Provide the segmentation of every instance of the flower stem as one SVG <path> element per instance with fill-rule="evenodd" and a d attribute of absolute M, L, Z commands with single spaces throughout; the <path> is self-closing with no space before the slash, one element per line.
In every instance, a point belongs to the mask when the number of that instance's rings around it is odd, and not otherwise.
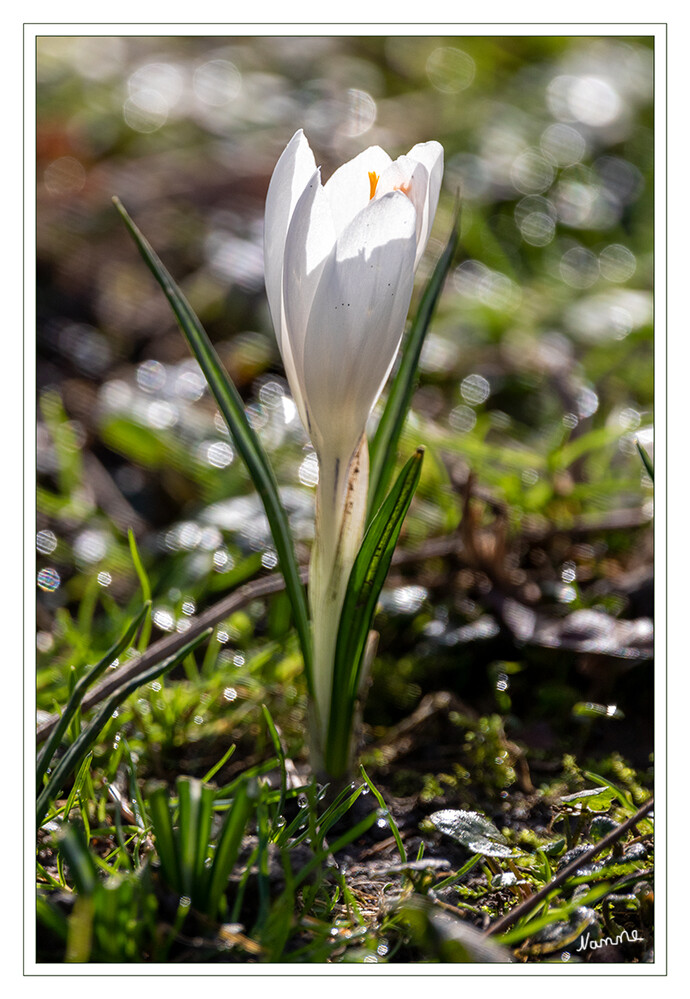
<path fill-rule="evenodd" d="M 310 571 L 309 598 L 313 625 L 315 717 L 311 734 L 313 764 L 323 758 L 328 741 L 328 721 L 330 716 L 336 643 L 342 607 L 350 573 L 364 534 L 368 488 L 368 451 L 366 437 L 362 438 L 349 463 L 336 456 L 324 456 L 320 458 L 316 505 L 316 524 Z"/>

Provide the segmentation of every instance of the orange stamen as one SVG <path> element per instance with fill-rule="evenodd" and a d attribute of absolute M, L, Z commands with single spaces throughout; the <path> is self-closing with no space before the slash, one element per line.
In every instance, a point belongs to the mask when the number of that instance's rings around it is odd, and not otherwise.
<path fill-rule="evenodd" d="M 399 190 L 404 194 L 409 197 L 410 192 L 411 188 L 411 181 L 408 181 L 402 184 L 394 186 L 394 190 Z"/>
<path fill-rule="evenodd" d="M 370 200 L 374 198 L 376 191 L 377 183 L 378 185 L 379 175 L 375 172 L 371 171 L 368 174 L 370 185 Z"/>

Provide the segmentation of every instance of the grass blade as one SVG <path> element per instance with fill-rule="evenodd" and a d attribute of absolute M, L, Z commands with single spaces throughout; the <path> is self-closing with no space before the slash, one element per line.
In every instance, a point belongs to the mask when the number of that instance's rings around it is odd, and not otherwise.
<path fill-rule="evenodd" d="M 379 816 L 376 811 L 372 811 L 347 832 L 343 834 L 331 844 L 318 852 L 296 875 L 294 886 L 297 887 L 303 883 L 329 856 L 333 856 L 350 843 L 355 841 L 372 826 Z"/>
<path fill-rule="evenodd" d="M 226 817 L 214 856 L 210 879 L 207 907 L 207 912 L 212 918 L 216 915 L 231 873 L 239 854 L 245 829 L 250 815 L 251 803 L 247 785 L 245 781 L 240 786 Z"/>
<path fill-rule="evenodd" d="M 77 797 L 80 793 L 82 787 L 85 781 L 92 757 L 92 753 L 87 753 L 74 780 L 73 786 L 67 799 L 63 812 L 63 820 L 67 821 L 71 810 Z M 88 828 L 86 831 L 88 837 Z"/>
<path fill-rule="evenodd" d="M 301 581 L 287 515 L 280 499 L 276 480 L 268 459 L 256 433 L 248 422 L 241 397 L 225 370 L 208 336 L 191 307 L 150 245 L 131 219 L 119 200 L 115 197 L 114 203 L 148 267 L 158 282 L 167 298 L 190 348 L 201 368 L 264 505 L 292 609 L 305 664 L 305 671 L 310 693 L 313 693 L 311 636 L 305 591 Z"/>
<path fill-rule="evenodd" d="M 75 686 L 59 722 L 46 742 L 38 757 L 36 778 L 37 784 L 37 795 L 40 791 L 42 779 L 61 740 L 70 723 L 76 714 L 87 691 L 103 674 L 113 661 L 121 655 L 131 644 L 150 607 L 150 602 L 146 602 L 140 612 L 129 625 L 120 639 L 110 648 L 96 665 L 83 676 Z"/>
<path fill-rule="evenodd" d="M 197 869 L 198 855 L 203 849 L 198 837 L 201 806 L 201 783 L 189 777 L 180 777 L 177 781 L 179 808 L 178 832 L 181 891 L 194 901 L 195 876 Z"/>
<path fill-rule="evenodd" d="M 415 387 L 419 360 L 424 341 L 445 280 L 453 261 L 458 241 L 459 215 L 458 211 L 446 246 L 425 289 L 417 312 L 409 332 L 402 346 L 400 362 L 393 378 L 384 410 L 375 433 L 369 445 L 370 466 L 368 519 L 371 520 L 383 501 L 391 479 L 397 456 L 397 446 L 405 419 L 410 406 Z"/>
<path fill-rule="evenodd" d="M 642 460 L 646 470 L 653 483 L 654 481 L 654 467 L 650 458 L 646 451 L 642 447 L 636 438 L 635 443 L 638 452 Z"/>
<path fill-rule="evenodd" d="M 403 864 L 407 863 L 407 858 L 406 853 L 398 827 L 393 817 L 390 813 L 381 794 L 366 773 L 364 766 L 360 765 L 361 774 L 366 783 L 376 798 L 382 810 L 386 813 L 391 830 Z"/>
<path fill-rule="evenodd" d="M 271 715 L 266 705 L 262 703 L 262 710 L 273 746 L 280 763 L 281 782 L 279 803 L 276 815 L 278 818 L 283 817 L 287 787 L 287 774 L 285 756 L 279 734 Z"/>
<path fill-rule="evenodd" d="M 58 849 L 68 863 L 71 875 L 78 893 L 83 896 L 91 896 L 98 886 L 98 879 L 97 870 L 82 834 L 76 827 L 67 823 L 62 827 L 58 844 Z"/>
<path fill-rule="evenodd" d="M 100 733 L 116 709 L 137 689 L 171 670 L 213 632 L 209 628 L 175 654 L 158 663 L 142 674 L 135 677 L 116 690 L 101 708 L 97 715 L 81 733 L 77 740 L 71 745 L 56 767 L 37 801 L 37 826 L 41 823 L 49 802 L 58 792 L 71 773 L 78 768 L 89 751 L 98 739 Z"/>
<path fill-rule="evenodd" d="M 233 754 L 236 748 L 236 744 L 233 743 L 218 761 L 206 773 L 201 779 L 204 784 L 210 782 L 215 775 L 224 765 L 230 758 Z"/>
<path fill-rule="evenodd" d="M 173 891 L 180 892 L 180 874 L 175 839 L 170 811 L 168 787 L 160 781 L 147 787 L 148 811 L 154 835 L 156 849 L 159 859 L 164 880 Z"/>
<path fill-rule="evenodd" d="M 325 754 L 328 771 L 332 776 L 339 776 L 347 765 L 348 749 L 353 715 L 367 639 L 380 593 L 386 578 L 401 527 L 420 477 L 424 449 L 419 447 L 403 468 L 385 501 L 378 511 L 366 533 L 351 572 L 341 614 L 336 649 L 327 747 Z"/>
<path fill-rule="evenodd" d="M 134 566 L 142 591 L 144 602 L 151 602 L 152 593 L 150 583 L 139 553 L 134 533 L 130 527 L 128 533 L 129 548 Z M 152 623 L 151 618 L 148 618 L 142 630 L 139 641 L 138 646 L 139 651 L 142 652 L 147 648 L 151 633 L 152 627 Z"/>

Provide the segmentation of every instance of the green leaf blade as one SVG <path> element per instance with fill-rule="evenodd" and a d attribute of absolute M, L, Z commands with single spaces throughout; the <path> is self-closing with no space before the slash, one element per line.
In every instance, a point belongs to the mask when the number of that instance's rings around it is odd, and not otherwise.
<path fill-rule="evenodd" d="M 331 709 L 325 755 L 328 772 L 338 777 L 347 765 L 348 747 L 367 639 L 380 593 L 385 581 L 404 519 L 417 486 L 421 472 L 424 450 L 421 446 L 404 466 L 386 499 L 378 511 L 365 535 L 351 572 L 341 614 L 336 649 L 331 700 Z"/>
<path fill-rule="evenodd" d="M 148 811 L 154 835 L 156 851 L 158 855 L 163 875 L 169 887 L 175 891 L 180 892 L 180 874 L 177 849 L 170 811 L 168 790 L 163 782 L 156 782 L 149 785 L 147 789 Z"/>
<path fill-rule="evenodd" d="M 79 766 L 97 740 L 100 733 L 114 712 L 134 691 L 169 672 L 202 642 L 210 637 L 212 629 L 208 628 L 184 646 L 176 653 L 157 663 L 140 675 L 135 676 L 116 690 L 104 704 L 95 717 L 83 730 L 80 735 L 60 760 L 38 798 L 36 810 L 37 826 L 39 826 L 46 812 L 49 802 L 58 792 L 62 784 Z"/>
<path fill-rule="evenodd" d="M 105 654 L 94 667 L 87 672 L 75 686 L 57 725 L 47 740 L 37 760 L 37 795 L 40 791 L 42 779 L 63 736 L 77 712 L 87 691 L 105 672 L 108 667 L 130 646 L 150 608 L 151 604 L 148 600 L 137 615 L 130 623 L 121 637 Z"/>
<path fill-rule="evenodd" d="M 635 444 L 646 470 L 652 482 L 654 482 L 654 466 L 648 454 L 642 447 L 636 438 Z"/>
<path fill-rule="evenodd" d="M 231 873 L 239 855 L 243 837 L 252 809 L 252 804 L 246 783 L 242 781 L 225 820 L 214 856 L 211 870 L 208 894 L 207 911 L 212 917 L 217 913 Z"/>
<path fill-rule="evenodd" d="M 193 354 L 198 362 L 264 505 L 292 609 L 304 660 L 308 688 L 313 693 L 313 678 L 311 635 L 305 590 L 302 583 L 286 512 L 280 499 L 277 481 L 262 445 L 246 416 L 242 399 L 226 371 L 201 323 L 158 256 L 130 217 L 119 200 L 115 197 L 114 203 L 146 264 L 166 296 L 181 329 Z"/>

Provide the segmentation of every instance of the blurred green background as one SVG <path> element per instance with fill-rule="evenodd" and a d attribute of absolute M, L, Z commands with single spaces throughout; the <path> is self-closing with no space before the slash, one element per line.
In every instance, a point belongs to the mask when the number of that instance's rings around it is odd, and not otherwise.
<path fill-rule="evenodd" d="M 428 446 L 423 479 L 402 542 L 410 548 L 463 527 L 466 558 L 448 568 L 409 566 L 395 574 L 384 599 L 380 671 L 369 711 L 372 724 L 387 724 L 418 703 L 423 690 L 453 681 L 461 695 L 471 690 L 471 669 L 481 662 L 485 701 L 507 714 L 526 660 L 533 745 L 550 745 L 542 727 L 560 716 L 575 718 L 581 702 L 633 699 L 629 752 L 648 758 L 651 681 L 616 687 L 612 679 L 649 662 L 651 644 L 652 490 L 634 441 L 653 454 L 653 45 L 648 37 L 68 37 L 38 39 L 37 230 L 38 256 L 38 508 L 37 541 L 39 706 L 48 709 L 64 695 L 67 666 L 89 661 L 140 597 L 127 539 L 131 526 L 154 587 L 153 636 L 186 629 L 196 612 L 236 582 L 277 565 L 261 506 L 157 285 L 146 270 L 110 202 L 117 194 L 196 309 L 232 375 L 271 456 L 303 558 L 310 542 L 316 463 L 287 391 L 263 290 L 262 225 L 265 191 L 277 158 L 296 128 L 304 128 L 325 178 L 342 162 L 373 143 L 395 156 L 430 138 L 444 144 L 446 163 L 442 196 L 416 296 L 447 239 L 458 195 L 461 201 L 461 248 L 422 355 L 420 382 L 402 444 L 401 459 L 420 442 Z M 279 603 L 273 611 L 253 605 L 217 638 L 213 667 L 235 678 L 226 705 L 257 642 L 284 634 Z M 617 669 L 553 672 L 558 651 L 589 640 L 615 657 Z M 526 622 L 505 617 L 507 598 L 539 618 L 524 653 L 493 640 L 505 627 L 518 643 Z M 588 631 L 567 635 L 562 625 L 574 611 L 589 612 Z"/>

